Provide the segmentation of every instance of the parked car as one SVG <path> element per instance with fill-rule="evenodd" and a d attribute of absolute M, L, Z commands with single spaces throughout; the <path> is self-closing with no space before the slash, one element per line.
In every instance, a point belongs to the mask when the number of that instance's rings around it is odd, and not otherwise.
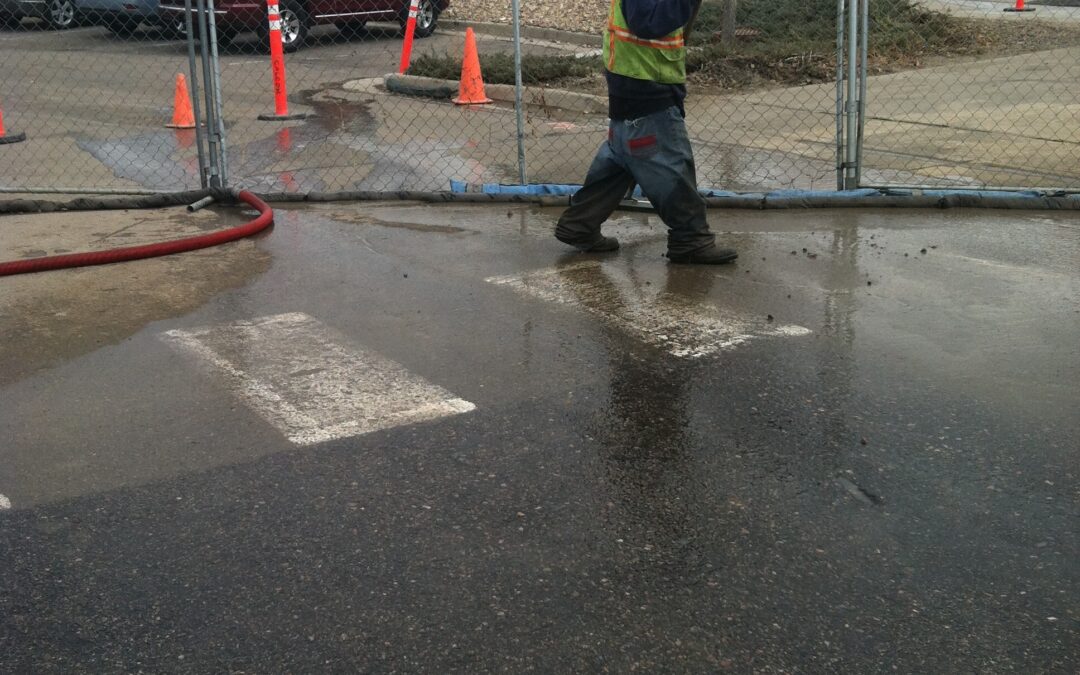
<path fill-rule="evenodd" d="M 128 36 L 134 33 L 138 26 L 143 23 L 154 25 L 159 23 L 158 0 L 75 0 L 80 18 L 84 17 L 87 21 L 104 26 L 109 31 L 120 36 Z"/>
<path fill-rule="evenodd" d="M 369 21 L 397 21 L 404 25 L 408 16 L 409 0 L 278 0 L 282 24 L 281 33 L 284 51 L 294 51 L 302 46 L 312 25 L 335 24 L 342 30 L 360 30 Z M 258 0 L 215 0 L 214 14 L 219 39 L 228 39 L 243 31 L 256 31 L 264 40 L 268 37 L 267 4 Z M 439 16 L 449 4 L 449 0 L 420 0 L 415 33 L 416 37 L 427 37 L 433 33 Z M 183 34 L 185 6 L 183 0 L 161 0 L 159 12 L 163 24 L 178 34 Z"/>
<path fill-rule="evenodd" d="M 42 19 L 57 29 L 65 29 L 73 26 L 76 22 L 77 12 L 75 0 L 0 0 L 0 22 L 6 25 L 18 23 L 24 18 L 31 17 Z"/>

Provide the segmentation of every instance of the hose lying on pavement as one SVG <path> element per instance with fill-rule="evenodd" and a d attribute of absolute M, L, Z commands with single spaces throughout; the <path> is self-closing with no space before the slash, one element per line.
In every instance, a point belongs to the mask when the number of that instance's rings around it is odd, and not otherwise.
<path fill-rule="evenodd" d="M 62 204 L 50 202 L 34 202 L 30 203 L 8 202 L 0 212 L 36 212 L 65 211 L 85 209 L 132 208 L 133 201 L 138 201 L 138 207 L 150 208 L 188 203 L 201 197 L 213 196 L 225 200 L 239 200 L 257 209 L 260 213 L 254 220 L 238 226 L 206 234 L 171 241 L 99 251 L 59 255 L 5 262 L 0 262 L 0 276 L 4 276 L 59 269 L 112 263 L 167 255 L 210 247 L 256 234 L 273 224 L 273 211 L 266 203 L 250 192 L 242 191 L 237 193 L 200 191 L 196 192 L 117 200 L 90 199 Z"/>

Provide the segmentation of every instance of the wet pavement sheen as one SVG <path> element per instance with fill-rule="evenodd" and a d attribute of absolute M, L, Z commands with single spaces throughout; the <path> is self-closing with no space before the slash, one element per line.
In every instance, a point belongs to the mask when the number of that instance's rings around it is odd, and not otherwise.
<path fill-rule="evenodd" d="M 550 236 L 558 211 L 521 207 L 344 204 L 279 210 L 275 230 L 240 249 L 228 245 L 204 254 L 22 278 L 0 286 L 0 311 L 10 333 L 0 351 L 0 500 L 0 668 L 6 672 L 137 671 L 221 672 L 393 671 L 688 672 L 1076 672 L 1080 664 L 1080 509 L 1076 484 L 1080 463 L 1080 223 L 1069 215 L 976 211 L 711 211 L 712 227 L 741 252 L 738 264 L 715 269 L 665 265 L 663 226 L 651 215 L 623 214 L 606 229 L 625 244 L 614 256 L 573 254 Z M 296 445 L 242 398 L 245 390 L 162 338 L 229 324 L 231 369 L 266 370 L 285 354 L 243 339 L 245 322 L 280 315 L 327 327 L 339 341 L 467 403 L 456 414 L 309 445 Z M 81 313 L 30 321 L 44 285 L 53 300 L 107 287 L 121 330 Z M 282 360 L 273 377 L 318 389 L 319 378 Z M 171 280 L 192 286 L 186 297 L 152 291 Z M 350 395 L 338 372 L 333 396 Z"/>

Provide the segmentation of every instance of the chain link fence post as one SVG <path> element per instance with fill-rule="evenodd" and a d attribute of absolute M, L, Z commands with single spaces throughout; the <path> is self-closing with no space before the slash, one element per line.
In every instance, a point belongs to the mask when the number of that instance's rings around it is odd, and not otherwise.
<path fill-rule="evenodd" d="M 184 33 L 189 63 L 191 98 L 194 120 L 194 133 L 197 151 L 199 176 L 201 187 L 206 188 L 210 186 L 209 177 L 209 169 L 204 131 L 204 125 L 199 94 L 199 86 L 200 74 L 196 59 L 195 36 L 193 28 L 192 0 L 184 0 L 184 12 L 182 21 L 185 28 Z"/>
<path fill-rule="evenodd" d="M 522 66 L 522 53 L 520 15 L 520 0 L 511 0 L 512 8 L 513 35 L 514 45 L 514 76 L 515 96 L 514 105 L 516 121 L 517 141 L 518 179 L 520 185 L 527 184 L 525 140 L 523 97 Z"/>
<path fill-rule="evenodd" d="M 845 43 L 845 14 L 846 0 L 837 0 L 836 20 L 835 86 L 836 91 L 835 100 L 835 132 L 836 154 L 836 190 L 844 190 L 845 159 L 844 138 L 844 88 L 845 74 L 844 65 Z"/>
<path fill-rule="evenodd" d="M 845 119 L 845 132 L 844 190 L 857 189 L 857 144 L 856 139 L 858 124 L 858 44 L 858 0 L 847 0 L 846 24 L 847 28 L 846 82 Z"/>
<path fill-rule="evenodd" d="M 861 185 L 862 173 L 863 142 L 864 138 L 867 88 L 868 70 L 869 28 L 869 0 L 858 0 L 859 4 L 859 82 L 857 107 L 858 123 L 855 141 L 856 150 L 855 154 L 856 160 L 854 181 L 856 189 Z"/>
<path fill-rule="evenodd" d="M 218 184 L 214 187 L 227 188 L 229 183 L 228 162 L 228 146 L 223 114 L 221 85 L 220 80 L 221 71 L 218 47 L 218 37 L 214 7 L 215 0 L 206 0 L 208 29 L 206 34 L 210 45 L 210 68 L 204 71 L 205 83 L 206 90 L 212 94 L 215 125 L 214 132 L 217 138 L 219 177 Z"/>
<path fill-rule="evenodd" d="M 209 0 L 197 0 L 197 30 L 199 38 L 204 99 L 205 104 L 206 136 L 208 143 L 208 180 L 210 187 L 221 188 L 221 140 L 219 132 L 218 115 L 210 73 L 213 71 L 210 56 L 210 44 L 213 39 L 210 32 L 211 28 L 207 9 Z"/>

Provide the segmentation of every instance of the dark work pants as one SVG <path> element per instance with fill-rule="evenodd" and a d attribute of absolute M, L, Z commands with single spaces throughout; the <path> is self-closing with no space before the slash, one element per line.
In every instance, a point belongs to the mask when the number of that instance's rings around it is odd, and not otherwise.
<path fill-rule="evenodd" d="M 713 246 L 714 238 L 707 223 L 705 202 L 698 192 L 694 160 L 684 121 L 677 107 L 671 107 L 645 117 L 631 120 L 610 120 L 608 140 L 600 148 L 591 165 L 582 188 L 572 196 L 569 208 L 561 215 L 556 228 L 556 237 L 561 241 L 584 249 L 599 239 L 601 227 L 635 183 L 640 187 L 668 228 L 668 253 L 682 254 Z"/>

